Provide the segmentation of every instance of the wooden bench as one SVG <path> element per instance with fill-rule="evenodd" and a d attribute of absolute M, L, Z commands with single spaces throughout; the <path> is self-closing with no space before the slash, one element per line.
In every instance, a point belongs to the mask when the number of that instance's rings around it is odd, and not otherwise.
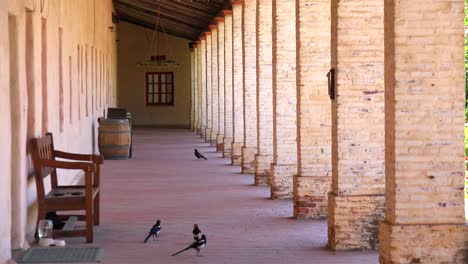
<path fill-rule="evenodd" d="M 53 231 L 53 237 L 71 237 L 84 236 L 89 244 L 93 241 L 93 225 L 99 225 L 99 204 L 100 196 L 99 192 L 100 172 L 100 166 L 103 162 L 102 156 L 98 155 L 77 154 L 64 152 L 55 150 L 53 142 L 53 137 L 51 133 L 47 133 L 45 137 L 32 139 L 32 157 L 34 165 L 38 202 L 38 214 L 37 223 L 41 220 L 46 218 L 47 212 L 83 211 L 83 215 L 75 213 L 58 215 L 61 221 L 67 221 L 66 228 Z M 80 170 L 84 171 L 85 181 L 85 185 L 59 185 L 57 177 L 57 169 L 63 169 Z M 51 189 L 48 193 L 45 192 L 44 179 L 50 175 Z M 86 225 L 85 229 L 75 229 L 74 225 L 77 220 L 82 221 L 86 221 Z M 56 158 L 74 160 L 73 162 L 56 160 Z"/>

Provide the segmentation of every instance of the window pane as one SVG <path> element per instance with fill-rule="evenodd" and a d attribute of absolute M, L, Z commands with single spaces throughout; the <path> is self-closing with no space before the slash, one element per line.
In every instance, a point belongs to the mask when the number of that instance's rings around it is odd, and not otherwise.
<path fill-rule="evenodd" d="M 153 93 L 153 84 L 148 84 L 148 91 L 149 93 Z"/>
<path fill-rule="evenodd" d="M 152 103 L 153 102 L 153 98 L 152 94 L 148 94 L 148 103 Z"/>
<path fill-rule="evenodd" d="M 152 75 L 152 74 L 148 74 L 147 77 L 147 83 L 152 83 L 153 76 Z"/>
<path fill-rule="evenodd" d="M 153 79 L 154 83 L 159 83 L 159 77 L 156 73 L 154 76 L 154 81 Z"/>
<path fill-rule="evenodd" d="M 173 95 L 171 94 L 167 94 L 167 102 L 169 103 L 173 103 L 173 97 L 172 99 Z"/>
<path fill-rule="evenodd" d="M 172 93 L 172 84 L 167 84 L 167 91 L 168 93 Z"/>
<path fill-rule="evenodd" d="M 162 94 L 161 97 L 161 103 L 165 103 L 166 101 L 166 94 Z"/>
<path fill-rule="evenodd" d="M 158 94 L 154 94 L 154 101 L 155 103 L 159 103 L 159 95 Z"/>
<path fill-rule="evenodd" d="M 166 93 L 166 84 L 161 84 L 161 91 L 162 93 Z"/>
<path fill-rule="evenodd" d="M 167 74 L 167 81 L 168 83 L 172 83 L 172 74 Z"/>
<path fill-rule="evenodd" d="M 161 74 L 161 83 L 165 83 L 166 81 L 166 74 Z"/>

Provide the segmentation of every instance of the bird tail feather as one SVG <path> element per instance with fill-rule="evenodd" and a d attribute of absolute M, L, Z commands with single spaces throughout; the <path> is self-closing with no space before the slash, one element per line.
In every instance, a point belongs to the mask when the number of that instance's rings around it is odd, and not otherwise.
<path fill-rule="evenodd" d="M 190 247 L 188 247 L 175 253 L 170 256 L 173 256 L 177 255 L 185 251 L 190 249 Z"/>
<path fill-rule="evenodd" d="M 146 238 L 145 237 L 144 243 L 146 243 L 151 236 L 151 234 L 150 232 Z"/>

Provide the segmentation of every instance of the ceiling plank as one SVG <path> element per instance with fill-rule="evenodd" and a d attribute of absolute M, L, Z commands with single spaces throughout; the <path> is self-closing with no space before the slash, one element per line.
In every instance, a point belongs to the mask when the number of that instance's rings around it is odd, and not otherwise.
<path fill-rule="evenodd" d="M 148 23 L 149 22 L 139 20 L 130 16 L 124 15 L 120 16 L 121 21 L 122 21 L 149 29 L 154 30 L 154 24 Z M 193 41 L 196 40 L 198 36 L 194 36 L 190 34 L 186 33 L 185 34 L 180 32 L 181 31 L 175 31 L 167 28 L 166 33 L 170 35 Z"/>

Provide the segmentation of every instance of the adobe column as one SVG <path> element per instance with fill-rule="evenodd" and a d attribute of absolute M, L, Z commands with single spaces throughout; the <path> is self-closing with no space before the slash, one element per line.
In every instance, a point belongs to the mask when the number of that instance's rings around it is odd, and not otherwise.
<path fill-rule="evenodd" d="M 219 93 L 218 82 L 218 32 L 217 25 L 210 25 L 211 33 L 212 31 L 211 38 L 212 36 L 211 43 L 211 88 L 212 93 L 211 98 L 212 122 L 210 144 L 212 147 L 216 147 L 216 140 L 218 133 L 218 125 L 219 101 L 218 97 Z"/>
<path fill-rule="evenodd" d="M 212 122 L 213 101 L 212 103 L 212 58 L 211 60 L 212 54 L 212 31 L 204 33 L 206 34 L 206 77 L 206 88 L 207 92 L 206 95 L 207 113 L 206 111 L 207 124 L 205 132 L 205 142 L 210 144 L 211 140 Z"/>
<path fill-rule="evenodd" d="M 272 18 L 272 0 L 257 0 L 258 34 L 256 34 L 258 63 L 257 61 L 258 81 L 257 106 L 257 152 L 254 163 L 255 185 L 269 185 L 270 173 L 270 165 L 273 161 L 273 99 L 272 76 Z"/>
<path fill-rule="evenodd" d="M 284 198 L 291 198 L 293 189 L 293 177 L 297 172 L 297 137 L 296 114 L 297 101 L 296 90 L 296 11 L 296 2 L 289 0 L 274 0 L 273 3 L 273 109 L 273 138 L 274 158 L 270 168 L 271 199 Z"/>
<path fill-rule="evenodd" d="M 193 104 L 193 132 L 197 134 L 198 128 L 198 114 L 199 116 L 198 109 L 198 55 L 199 51 L 197 50 L 199 49 L 198 40 L 194 46 L 194 61 L 193 65 L 194 69 L 193 71 L 194 77 L 193 98 L 192 100 Z"/>
<path fill-rule="evenodd" d="M 327 216 L 328 202 L 328 194 L 331 189 L 331 107 L 326 76 L 331 64 L 331 46 L 330 1 L 316 0 L 297 0 L 299 9 L 298 16 L 298 59 L 299 63 L 298 72 L 298 175 L 294 177 L 294 218 L 319 218 Z"/>
<path fill-rule="evenodd" d="M 198 49 L 197 58 L 197 107 L 198 111 L 197 118 L 197 134 L 201 135 L 202 105 L 202 99 L 201 101 L 202 95 L 202 58 L 201 53 L 202 55 L 201 48 L 201 40 L 197 40 L 197 51 Z"/>
<path fill-rule="evenodd" d="M 256 16 L 257 0 L 243 0 L 243 32 L 244 64 L 243 71 L 244 89 L 243 93 L 244 99 L 244 116 L 249 118 L 244 118 L 244 144 L 242 148 L 242 173 L 254 173 L 254 158 L 257 151 L 257 74 L 256 39 Z"/>
<path fill-rule="evenodd" d="M 201 114 L 200 118 L 201 120 L 201 124 L 200 135 L 203 140 L 206 136 L 207 120 L 207 78 L 206 72 L 207 74 L 206 55 L 206 33 L 203 34 L 205 35 L 201 37 L 201 78 L 201 98 L 200 103 L 201 101 Z"/>
<path fill-rule="evenodd" d="M 193 46 L 190 50 L 190 58 L 191 64 L 190 62 L 191 68 L 191 92 L 190 111 L 190 129 L 193 130 L 194 130 L 194 126 L 195 120 L 194 116 L 195 114 L 195 107 L 194 109 L 195 104 L 194 100 L 195 96 L 195 49 Z"/>
<path fill-rule="evenodd" d="M 227 158 L 231 157 L 231 149 L 233 137 L 233 102 L 232 98 L 233 92 L 233 65 L 232 63 L 233 59 L 232 54 L 233 56 L 232 42 L 233 38 L 232 25 L 232 9 L 223 11 L 225 18 L 224 39 L 225 55 L 225 66 L 224 79 L 225 77 L 224 88 L 224 127 L 223 150 L 223 157 Z"/>
<path fill-rule="evenodd" d="M 224 24 L 224 17 L 217 17 L 216 19 L 218 26 L 218 88 L 219 86 L 218 93 L 218 132 L 216 140 L 216 148 L 217 152 L 223 152 L 224 146 L 223 148 L 224 128 L 224 110 L 225 108 L 224 101 L 225 91 L 224 93 L 225 82 L 224 73 L 225 75 L 224 63 L 225 65 L 224 58 L 224 38 L 225 33 Z"/>
<path fill-rule="evenodd" d="M 332 190 L 329 195 L 328 208 L 328 246 L 333 250 L 368 249 L 377 249 L 378 221 L 382 219 L 384 207 L 384 90 L 384 0 L 332 0 L 332 67 L 336 69 L 336 81 L 335 98 L 332 102 Z"/>
<path fill-rule="evenodd" d="M 244 116 L 243 107 L 244 103 L 243 96 L 243 58 L 242 27 L 242 0 L 232 1 L 233 15 L 233 56 L 232 60 L 233 64 L 233 139 L 231 150 L 231 155 L 232 165 L 241 165 L 242 161 L 242 154 L 241 150 L 244 143 Z"/>
<path fill-rule="evenodd" d="M 379 236 L 380 245 L 379 249 L 380 263 L 468 263 L 468 229 L 465 224 L 464 209 L 464 152 L 463 148 L 464 98 L 464 62 L 462 54 L 464 47 L 464 1 L 443 1 L 401 0 L 386 2 L 386 26 L 385 101 L 386 118 L 385 122 L 386 202 L 385 220 L 380 223 Z"/>

